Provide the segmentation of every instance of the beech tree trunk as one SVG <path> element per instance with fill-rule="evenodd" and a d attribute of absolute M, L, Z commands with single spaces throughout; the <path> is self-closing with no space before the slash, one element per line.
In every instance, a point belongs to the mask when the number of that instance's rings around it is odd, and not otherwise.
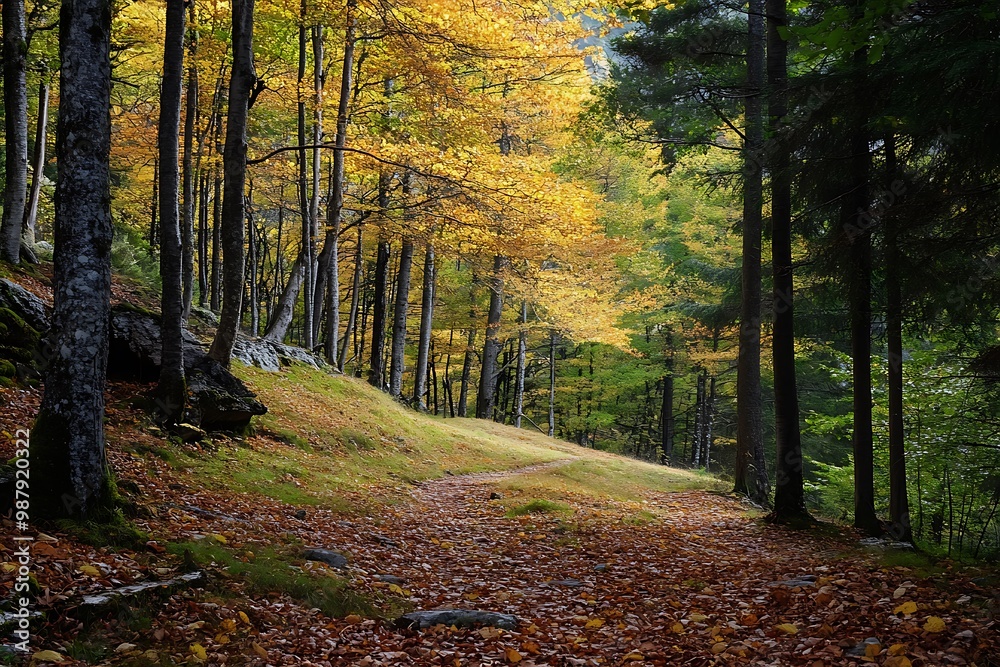
<path fill-rule="evenodd" d="M 460 394 L 458 408 L 458 417 L 468 417 L 468 399 L 472 365 L 475 352 L 475 328 L 469 327 L 467 334 L 467 344 L 463 362 L 463 366 L 460 384 Z M 475 314 L 474 312 L 470 314 L 474 318 Z"/>
<path fill-rule="evenodd" d="M 186 322 L 189 318 L 193 301 L 194 277 L 194 231 L 195 197 L 194 136 L 196 131 L 198 114 L 198 97 L 199 93 L 196 60 L 192 57 L 189 65 L 184 130 L 183 175 L 182 233 L 183 263 L 182 273 L 183 295 L 183 321 Z"/>
<path fill-rule="evenodd" d="M 493 272 L 489 280 L 490 292 L 490 303 L 481 369 L 481 377 L 478 390 L 477 411 L 477 418 L 492 419 L 496 402 L 497 358 L 500 350 L 499 331 L 502 313 L 503 293 L 503 281 L 502 272 L 506 263 L 504 256 L 496 255 L 494 259 Z"/>
<path fill-rule="evenodd" d="M 745 132 L 743 179 L 742 279 L 739 352 L 737 370 L 737 435 L 734 491 L 762 505 L 769 503 L 769 485 L 764 454 L 761 377 L 761 314 L 763 163 L 764 128 L 763 115 L 763 97 L 765 69 L 765 0 L 751 0 L 749 5 L 747 63 L 748 87 L 745 100 L 746 127 Z"/>
<path fill-rule="evenodd" d="M 302 0 L 300 10 L 298 67 L 297 136 L 299 148 L 297 152 L 298 166 L 298 192 L 302 231 L 301 239 L 304 270 L 303 289 L 303 346 L 311 350 L 315 344 L 313 336 L 314 324 L 316 260 L 314 232 L 314 223 L 312 219 L 308 183 L 308 168 L 306 142 L 306 104 L 304 92 L 305 88 L 307 49 L 307 29 L 305 24 L 307 8 L 306 0 Z"/>
<path fill-rule="evenodd" d="M 518 350 L 516 374 L 515 401 L 514 411 L 515 415 L 515 427 L 520 428 L 523 414 L 526 358 L 526 341 L 527 333 L 526 329 L 527 315 L 527 304 L 523 299 L 521 304 L 520 329 L 518 339 Z"/>
<path fill-rule="evenodd" d="M 203 174 L 199 177 L 200 181 L 198 203 L 198 231 L 197 236 L 198 258 L 198 280 L 199 308 L 208 308 L 209 290 L 209 243 L 208 239 L 209 231 L 208 219 L 209 215 L 209 180 L 207 175 Z"/>
<path fill-rule="evenodd" d="M 663 379 L 663 390 L 660 421 L 661 431 L 661 443 L 662 453 L 661 463 L 667 464 L 672 461 L 675 440 L 676 420 L 674 409 L 674 372 L 673 367 L 674 361 L 671 353 L 667 361 L 667 373 Z"/>
<path fill-rule="evenodd" d="M 219 327 L 208 354 L 228 368 L 239 327 L 242 302 L 245 261 L 243 231 L 245 212 L 244 192 L 246 179 L 247 121 L 251 91 L 256 82 L 253 60 L 252 32 L 255 0 L 232 0 L 232 42 L 233 64 L 229 88 L 229 105 L 227 117 L 224 156 L 224 196 L 222 209 L 222 245 L 224 254 L 223 279 L 223 303 Z"/>
<path fill-rule="evenodd" d="M 27 185 L 27 127 L 26 55 L 27 51 L 24 0 L 4 0 L 2 5 L 4 110 L 5 138 L 5 178 L 4 205 L 0 227 L 0 259 L 16 264 L 20 262 L 21 247 Z"/>
<path fill-rule="evenodd" d="M 779 136 L 771 149 L 772 239 L 772 255 L 774 302 L 774 317 L 772 341 L 774 384 L 777 464 L 775 484 L 774 519 L 782 521 L 806 514 L 803 483 L 803 465 L 796 380 L 794 340 L 793 277 L 791 238 L 791 179 L 788 148 Z M 767 0 L 767 72 L 770 91 L 769 120 L 772 136 L 778 135 L 787 112 L 787 44 L 779 32 L 787 25 L 786 0 Z"/>
<path fill-rule="evenodd" d="M 354 338 L 355 334 L 362 283 L 363 259 L 363 226 L 359 224 L 357 228 L 357 246 L 355 250 L 355 264 L 353 274 L 351 304 L 343 344 L 340 350 L 337 367 L 343 373 L 347 360 L 348 343 Z M 354 353 L 356 357 L 361 356 L 361 350 L 357 349 L 355 344 Z"/>
<path fill-rule="evenodd" d="M 554 329 L 550 331 L 549 350 L 549 389 L 548 422 L 548 437 L 554 437 L 555 431 L 555 400 L 556 378 L 555 356 L 556 346 L 556 333 Z"/>
<path fill-rule="evenodd" d="M 399 255 L 399 265 L 397 276 L 390 364 L 390 395 L 396 398 L 401 398 L 402 392 L 402 381 L 404 369 L 409 294 L 414 246 L 411 239 L 404 237 Z"/>
<path fill-rule="evenodd" d="M 62 4 L 59 29 L 61 84 L 57 126 L 57 152 L 60 160 L 55 199 L 54 307 L 51 354 L 45 374 L 45 394 L 31 435 L 32 517 L 96 516 L 108 495 L 103 419 L 110 316 L 111 276 L 110 250 L 112 239 L 109 156 L 111 131 L 110 112 L 111 63 L 110 55 L 111 7 L 103 0 L 76 0 Z"/>
<path fill-rule="evenodd" d="M 163 166 L 160 172 L 160 269 L 162 283 L 161 302 L 161 363 L 157 394 L 157 405 L 161 417 L 171 424 L 182 420 L 186 393 L 183 350 L 184 292 L 184 265 L 180 214 L 178 205 L 179 189 L 178 152 L 182 95 L 185 25 L 185 11 L 184 0 L 168 0 L 166 18 L 158 139 L 158 160 Z"/>
<path fill-rule="evenodd" d="M 369 377 L 369 383 L 382 390 L 385 384 L 383 356 L 385 344 L 385 325 L 387 301 L 387 283 L 390 248 L 388 238 L 380 236 L 377 248 L 376 262 L 374 280 L 374 297 L 372 318 L 373 322 Z"/>
<path fill-rule="evenodd" d="M 345 179 L 345 157 L 343 149 L 346 145 L 346 139 L 352 83 L 355 41 L 356 20 L 355 16 L 356 0 L 348 0 L 346 11 L 346 25 L 340 89 L 338 101 L 335 142 L 328 214 L 330 227 L 333 231 L 333 245 L 328 281 L 330 288 L 330 295 L 327 302 L 327 317 L 330 331 L 327 338 L 326 353 L 328 362 L 337 365 L 342 371 L 344 363 L 344 353 L 337 349 L 339 333 L 339 237 L 343 221 L 343 210 Z M 355 271 L 355 287 L 352 297 L 352 312 L 349 316 L 348 330 L 345 334 L 343 346 L 345 351 L 356 316 L 358 275 Z M 322 87 L 321 75 L 317 74 L 317 100 Z M 357 248 L 361 248 L 360 234 Z"/>
<path fill-rule="evenodd" d="M 217 314 L 220 308 L 221 296 L 222 263 L 221 252 L 221 194 L 222 180 L 217 173 L 214 177 L 213 214 L 211 253 L 211 262 L 212 266 L 211 277 L 211 288 L 210 309 Z"/>
<path fill-rule="evenodd" d="M 427 392 L 428 362 L 431 340 L 435 291 L 435 255 L 433 243 L 428 242 L 426 246 L 423 274 L 421 317 L 417 358 L 414 383 L 414 405 L 421 411 L 427 411 L 427 406 L 425 396 Z M 449 360 L 446 364 L 445 381 L 449 382 L 450 353 Z"/>
<path fill-rule="evenodd" d="M 294 315 L 294 308 L 304 275 L 304 259 L 300 253 L 295 260 L 288 275 L 288 279 L 275 307 L 270 314 L 269 321 L 262 338 L 272 342 L 279 343 L 283 342 Z"/>
<path fill-rule="evenodd" d="M 49 83 L 46 78 L 39 84 L 38 107 L 38 115 L 32 164 L 32 178 L 25 213 L 25 218 L 23 227 L 25 242 L 32 247 L 36 241 L 36 234 L 38 209 L 46 159 L 47 130 L 49 103 Z"/>

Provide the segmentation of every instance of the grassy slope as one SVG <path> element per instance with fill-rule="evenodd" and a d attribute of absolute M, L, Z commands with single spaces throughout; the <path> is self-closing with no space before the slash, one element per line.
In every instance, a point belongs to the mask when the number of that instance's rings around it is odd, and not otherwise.
<path fill-rule="evenodd" d="M 574 493 L 634 500 L 645 490 L 669 491 L 713 486 L 711 478 L 590 450 L 528 430 L 472 419 L 446 419 L 420 414 L 397 403 L 361 381 L 295 365 L 276 374 L 241 366 L 236 371 L 270 408 L 247 441 L 250 447 L 225 442 L 211 454 L 175 454 L 174 465 L 196 474 L 203 482 L 220 489 L 255 492 L 294 504 L 315 504 L 348 511 L 360 511 L 370 502 L 391 502 L 405 494 L 410 483 L 452 474 L 511 469 L 563 459 L 574 459 L 565 466 L 520 476 L 506 482 L 516 494 L 559 498 Z"/>

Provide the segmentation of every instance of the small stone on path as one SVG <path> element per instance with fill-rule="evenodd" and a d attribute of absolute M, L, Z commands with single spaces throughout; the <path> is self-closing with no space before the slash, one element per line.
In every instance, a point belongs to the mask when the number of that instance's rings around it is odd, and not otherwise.
<path fill-rule="evenodd" d="M 386 583 L 398 585 L 402 585 L 406 583 L 406 579 L 397 576 L 385 574 L 380 574 L 375 577 L 380 581 Z"/>
<path fill-rule="evenodd" d="M 303 555 L 306 560 L 321 562 L 337 569 L 342 569 L 346 567 L 348 563 L 347 558 L 341 554 L 327 549 L 317 548 L 310 548 L 305 550 Z"/>

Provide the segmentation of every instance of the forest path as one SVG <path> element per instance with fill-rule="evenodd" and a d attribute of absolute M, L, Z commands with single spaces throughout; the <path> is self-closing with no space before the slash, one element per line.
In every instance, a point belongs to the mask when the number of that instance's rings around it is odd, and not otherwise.
<path fill-rule="evenodd" d="M 926 579 L 913 569 L 884 566 L 874 554 L 859 552 L 851 536 L 820 537 L 760 523 L 736 498 L 704 491 L 646 492 L 640 500 L 627 501 L 540 485 L 571 477 L 584 461 L 563 460 L 507 472 L 451 476 L 417 485 L 406 500 L 372 505 L 352 516 L 317 507 L 301 508 L 264 497 L 202 488 L 157 459 L 119 457 L 119 469 L 139 486 L 152 513 L 141 525 L 155 537 L 155 553 L 167 542 L 203 546 L 229 555 L 200 560 L 212 575 L 205 588 L 182 590 L 140 614 L 137 626 L 113 620 L 90 625 L 85 639 L 72 615 L 62 616 L 67 599 L 126 583 L 176 575 L 177 560 L 150 553 L 73 548 L 61 539 L 36 549 L 34 567 L 47 592 L 38 605 L 55 612 L 50 625 L 38 634 L 42 647 L 67 652 L 71 639 L 79 653 L 98 640 L 105 647 L 101 664 L 316 665 L 346 667 L 533 665 L 584 666 L 775 665 L 846 666 L 876 663 L 888 667 L 997 664 L 997 598 L 958 575 L 941 571 Z M 328 616 L 304 602 L 301 588 L 275 590 L 281 571 L 298 578 L 299 568 L 313 572 L 304 585 L 318 587 L 326 574 L 349 575 L 351 589 L 367 597 L 420 610 L 453 608 L 515 614 L 521 622 L 517 630 L 432 628 L 425 630 L 399 629 L 389 620 Z M 347 571 L 302 561 L 302 546 L 326 548 L 349 556 Z M 547 491 L 562 504 L 543 512 L 513 516 Z"/>
<path fill-rule="evenodd" d="M 400 631 L 387 624 L 365 622 L 338 628 L 326 657 L 332 664 L 381 665 L 698 665 L 721 664 L 788 665 L 862 665 L 866 649 L 888 666 L 968 664 L 979 638 L 997 641 L 991 622 L 960 621 L 972 608 L 953 606 L 963 587 L 955 585 L 945 594 L 935 580 L 920 580 L 907 570 L 879 567 L 873 557 L 830 560 L 851 547 L 843 538 L 819 538 L 760 523 L 734 498 L 700 491 L 648 495 L 644 502 L 626 502 L 583 496 L 571 498 L 569 511 L 509 517 L 503 506 L 517 503 L 489 499 L 497 483 L 569 462 L 556 462 L 517 471 L 449 477 L 421 484 L 410 501 L 371 518 L 393 544 L 380 542 L 355 561 L 358 566 L 405 579 L 402 589 L 416 609 L 479 609 L 515 614 L 521 621 L 520 631 L 430 629 Z M 945 620 L 944 632 L 924 632 L 923 625 L 932 614 Z M 909 616 L 892 612 L 908 600 L 919 603 L 920 610 Z M 865 647 L 869 637 L 879 638 L 878 649 Z"/>

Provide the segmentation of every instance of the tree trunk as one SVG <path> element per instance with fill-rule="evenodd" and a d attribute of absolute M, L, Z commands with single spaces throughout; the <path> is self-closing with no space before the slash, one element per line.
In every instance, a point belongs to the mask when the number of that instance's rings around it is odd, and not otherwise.
<path fill-rule="evenodd" d="M 161 306 L 161 352 L 162 358 L 157 393 L 157 404 L 161 417 L 172 424 L 182 420 L 186 392 L 183 353 L 184 296 L 183 291 L 183 251 L 179 208 L 179 191 L 178 152 L 182 90 L 185 25 L 185 8 L 183 0 L 170 0 L 167 7 L 158 135 L 158 160 L 163 166 L 160 175 L 160 271 L 162 283 Z"/>
<path fill-rule="evenodd" d="M 323 113 L 322 104 L 325 75 L 323 64 L 324 53 L 323 42 L 323 30 L 321 26 L 315 26 L 310 30 L 313 51 L 314 107 L 313 111 L 312 142 L 315 147 L 312 151 L 312 164 L 311 195 L 309 213 L 312 237 L 318 240 L 319 226 L 320 193 L 322 165 L 320 144 L 323 136 Z M 313 296 L 314 300 L 312 340 L 314 345 L 318 345 L 320 338 L 320 327 L 325 303 L 323 299 L 324 293 L 318 284 L 321 276 L 328 289 L 332 287 L 328 276 L 336 265 L 337 256 L 337 237 L 330 234 L 331 225 L 327 232 L 324 247 L 326 251 L 325 266 L 317 268 L 313 278 Z M 334 330 L 333 345 L 336 346 L 336 336 L 339 331 L 339 324 Z M 329 328 L 330 322 L 328 318 L 327 323 Z M 328 297 L 326 304 L 330 301 Z"/>
<path fill-rule="evenodd" d="M 506 263 L 505 257 L 497 254 L 494 259 L 493 272 L 489 280 L 490 290 L 490 303 L 481 369 L 481 377 L 478 390 L 477 411 L 477 418 L 492 419 L 494 414 L 497 373 L 496 367 L 498 354 L 500 350 L 499 332 L 503 300 L 503 279 L 502 272 Z"/>
<path fill-rule="evenodd" d="M 520 328 L 518 340 L 518 350 L 516 374 L 515 401 L 514 411 L 515 415 L 515 428 L 521 428 L 522 416 L 523 412 L 526 356 L 526 338 L 527 306 L 526 302 L 522 300 L 521 307 Z"/>
<path fill-rule="evenodd" d="M 300 291 L 304 273 L 304 262 L 301 253 L 294 261 L 288 276 L 288 280 L 278 301 L 270 316 L 268 324 L 262 337 L 265 340 L 277 343 L 282 343 L 294 316 L 294 308 L 297 296 Z"/>
<path fill-rule="evenodd" d="M 672 461 L 675 437 L 676 421 L 674 410 L 674 381 L 673 358 L 672 353 L 668 358 L 668 368 L 663 380 L 663 390 L 660 422 L 661 420 L 662 452 L 661 463 L 666 464 Z"/>
<path fill-rule="evenodd" d="M 414 383 L 414 405 L 421 411 L 427 411 L 427 404 L 425 398 L 427 391 L 427 369 L 431 340 L 435 291 L 435 255 L 433 243 L 427 242 L 426 247 L 423 274 L 423 282 L 420 327 L 417 358 Z M 448 380 L 448 365 L 446 365 L 446 383 Z"/>
<path fill-rule="evenodd" d="M 110 314 L 112 229 L 110 205 L 110 43 L 111 17 L 109 5 L 102 0 L 76 0 L 61 5 L 59 42 L 61 69 L 56 152 L 60 160 L 55 199 L 54 310 L 52 318 L 51 355 L 45 375 L 45 394 L 31 435 L 32 517 L 96 516 L 108 494 L 103 425 Z"/>
<path fill-rule="evenodd" d="M 548 437 L 554 437 L 555 431 L 555 400 L 556 378 L 555 356 L 556 346 L 556 333 L 554 329 L 550 330 L 549 350 L 549 387 L 548 422 Z"/>
<path fill-rule="evenodd" d="M 763 123 L 763 99 L 765 59 L 765 0 L 750 0 L 748 16 L 749 25 L 747 59 L 748 88 L 745 100 L 746 125 L 744 151 L 744 163 L 741 314 L 738 364 L 737 369 L 737 437 L 734 491 L 762 505 L 769 502 L 769 486 L 764 455 L 761 382 L 761 268 L 763 187 L 762 182 L 764 132 Z"/>
<path fill-rule="evenodd" d="M 249 289 L 250 335 L 254 337 L 258 336 L 260 323 L 258 281 L 258 243 L 252 214 L 248 214 L 246 218 L 247 230 L 247 259 L 249 275 L 247 281 Z M 251 184 L 249 199 L 252 205 L 253 188 Z"/>
<path fill-rule="evenodd" d="M 196 60 L 192 57 L 189 64 L 184 133 L 183 173 L 182 240 L 183 321 L 186 322 L 189 318 L 193 300 L 194 276 L 194 224 L 195 202 L 194 136 L 196 131 L 198 112 L 198 78 Z"/>
<path fill-rule="evenodd" d="M 303 283 L 303 346 L 309 349 L 313 348 L 315 281 L 316 266 L 314 228 L 311 212 L 308 182 L 308 164 L 306 144 L 306 102 L 304 93 L 305 87 L 307 53 L 306 0 L 302 0 L 300 8 L 300 19 L 298 40 L 297 105 L 297 136 L 299 148 L 297 152 L 298 172 L 298 190 L 301 221 L 301 253 L 303 257 L 304 274 Z"/>
<path fill-rule="evenodd" d="M 399 256 L 399 267 L 397 275 L 396 297 L 395 301 L 390 366 L 390 395 L 396 398 L 401 398 L 407 328 L 408 305 L 414 245 L 409 238 L 404 237 Z"/>
<path fill-rule="evenodd" d="M 705 400 L 706 396 L 705 387 L 705 375 L 699 371 L 697 378 L 696 398 L 695 405 L 695 427 L 692 448 L 691 465 L 696 468 L 700 466 L 704 439 L 705 417 Z"/>
<path fill-rule="evenodd" d="M 458 408 L 458 417 L 468 417 L 468 398 L 473 358 L 475 354 L 475 328 L 469 327 L 467 334 L 467 344 L 464 357 L 463 366 L 460 384 L 460 394 Z M 469 315 L 474 319 L 475 314 L 473 310 Z"/>
<path fill-rule="evenodd" d="M 209 232 L 208 225 L 209 188 L 207 175 L 201 174 L 199 180 L 200 180 L 198 204 L 198 231 L 197 236 L 198 258 L 198 279 L 199 307 L 204 308 L 208 307 L 209 289 L 209 282 L 208 236 Z"/>
<path fill-rule="evenodd" d="M 211 255 L 212 270 L 211 275 L 211 290 L 210 307 L 213 312 L 218 313 L 220 308 L 221 294 L 222 261 L 221 254 L 221 205 L 222 197 L 221 192 L 222 180 L 216 172 L 214 176 L 213 215 Z"/>
<path fill-rule="evenodd" d="M 359 224 L 357 228 L 357 246 L 355 252 L 355 263 L 353 275 L 351 303 L 343 345 L 340 350 L 337 367 L 343 373 L 347 360 L 348 343 L 354 337 L 357 321 L 363 264 L 363 226 Z M 362 351 L 355 349 L 355 356 L 360 357 Z"/>
<path fill-rule="evenodd" d="M 794 343 L 793 274 L 791 239 L 791 178 L 788 148 L 779 134 L 787 111 L 787 43 L 779 32 L 787 25 L 786 0 L 767 0 L 767 73 L 770 92 L 769 109 L 770 132 L 775 139 L 771 150 L 772 238 L 772 256 L 774 299 L 774 317 L 772 343 L 775 401 L 776 451 L 777 455 L 774 518 L 780 522 L 806 515 L 803 482 L 803 466 L 796 379 Z"/>
<path fill-rule="evenodd" d="M 252 31 L 255 0 L 232 0 L 232 42 L 233 64 L 229 88 L 229 99 L 224 156 L 224 194 L 222 216 L 222 240 L 224 256 L 223 279 L 223 302 L 219 325 L 209 355 L 228 368 L 239 327 L 243 290 L 244 266 L 243 228 L 245 213 L 244 192 L 246 176 L 247 120 L 251 91 L 257 80 L 253 65 Z"/>
<path fill-rule="evenodd" d="M 346 14 L 346 26 L 340 90 L 338 102 L 335 143 L 329 207 L 330 225 L 338 240 L 343 220 L 343 204 L 345 184 L 345 157 L 343 149 L 346 145 L 346 139 L 351 91 L 354 56 L 356 20 L 355 16 L 356 0 L 348 0 Z M 328 361 L 342 370 L 344 363 L 347 343 L 356 318 L 358 274 L 355 270 L 355 282 L 348 328 L 344 339 L 343 350 L 338 353 L 337 347 L 339 332 L 339 249 L 335 249 L 329 280 L 331 288 L 331 296 L 328 301 L 328 321 L 333 334 L 328 340 L 326 349 Z M 317 78 L 317 97 L 323 83 Z M 360 224 L 358 245 L 361 249 Z"/>
<path fill-rule="evenodd" d="M 49 99 L 49 82 L 44 79 L 39 85 L 38 108 L 38 119 L 36 125 L 36 130 L 34 150 L 32 161 L 33 168 L 29 195 L 26 207 L 23 229 L 26 243 L 33 246 L 36 241 L 36 234 L 38 210 L 41 189 L 46 161 L 46 151 Z"/>
<path fill-rule="evenodd" d="M 27 121 L 26 59 L 27 51 L 24 0 L 5 0 L 2 4 L 4 117 L 5 127 L 5 183 L 3 212 L 0 221 L 0 259 L 16 264 L 20 262 L 21 246 L 27 184 Z"/>
<path fill-rule="evenodd" d="M 710 456 L 712 447 L 716 396 L 716 378 L 713 376 L 708 379 L 709 386 L 705 408 L 705 423 L 704 436 L 703 459 L 704 467 L 706 472 L 710 472 Z"/>
<path fill-rule="evenodd" d="M 151 198 L 149 235 L 148 234 L 149 252 L 151 257 L 155 256 L 155 251 L 158 244 L 158 236 L 159 232 L 158 223 L 158 214 L 159 198 L 158 194 L 159 178 L 158 160 L 154 157 L 153 164 L 153 178 Z"/>
<path fill-rule="evenodd" d="M 852 441 L 854 460 L 855 502 L 855 526 L 871 536 L 881 534 L 882 528 L 874 508 L 874 471 L 871 366 L 871 330 L 872 268 L 871 219 L 864 212 L 869 209 L 868 188 L 870 161 L 868 138 L 865 129 L 866 121 L 859 109 L 854 115 L 849 138 L 849 162 L 850 176 L 841 210 L 841 225 L 849 240 L 849 269 L 848 273 L 853 387 L 853 434 Z M 867 61 L 867 49 L 861 48 L 854 55 L 855 75 L 854 90 L 855 94 L 864 92 L 863 76 Z"/>
<path fill-rule="evenodd" d="M 390 249 L 389 241 L 386 237 L 380 235 L 377 248 L 374 282 L 374 292 L 372 338 L 369 377 L 369 383 L 382 390 L 385 384 L 383 357 L 385 342 L 385 325 L 387 301 L 386 296 Z"/>
<path fill-rule="evenodd" d="M 901 268 L 902 253 L 899 240 L 900 223 L 897 213 L 890 208 L 886 217 L 886 246 L 885 263 L 888 364 L 888 427 L 889 435 L 890 529 L 893 539 L 900 541 L 913 541 L 908 501 L 905 451 L 904 394 L 902 325 L 903 307 L 901 285 Z M 890 193 L 896 180 L 898 171 L 895 147 L 895 136 L 890 133 L 885 140 L 887 180 Z"/>

